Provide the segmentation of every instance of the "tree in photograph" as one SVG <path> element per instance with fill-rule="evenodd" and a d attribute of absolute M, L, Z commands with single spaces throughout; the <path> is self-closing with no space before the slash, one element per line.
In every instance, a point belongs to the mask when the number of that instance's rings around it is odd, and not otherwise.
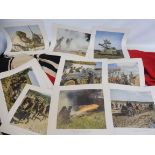
<path fill-rule="evenodd" d="M 97 44 L 99 45 L 103 48 L 106 49 L 110 49 L 111 47 L 111 42 L 108 40 L 107 39 L 103 40 L 103 43 L 101 43 Z"/>

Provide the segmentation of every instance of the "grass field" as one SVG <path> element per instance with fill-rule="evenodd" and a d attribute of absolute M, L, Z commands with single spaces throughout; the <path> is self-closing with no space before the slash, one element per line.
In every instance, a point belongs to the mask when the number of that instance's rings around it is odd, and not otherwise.
<path fill-rule="evenodd" d="M 59 129 L 102 129 L 106 128 L 105 115 L 106 114 L 102 111 L 103 112 L 91 112 L 88 114 L 81 116 L 71 117 L 70 120 L 66 123 L 64 122 L 63 124 L 60 120 L 60 123 L 58 118 L 57 127 Z"/>
<path fill-rule="evenodd" d="M 94 58 L 102 58 L 115 59 L 124 58 L 123 53 L 122 55 L 118 55 L 106 54 L 102 54 L 102 53 L 98 51 L 94 51 Z"/>
<path fill-rule="evenodd" d="M 21 123 L 23 122 L 17 124 L 11 123 L 12 124 L 18 127 L 29 130 L 30 131 L 35 132 L 41 134 L 46 134 L 47 132 L 48 118 L 45 119 L 40 121 L 41 120 L 35 119 L 37 120 L 31 120 L 31 118 L 27 124 L 23 123 L 25 122 Z"/>

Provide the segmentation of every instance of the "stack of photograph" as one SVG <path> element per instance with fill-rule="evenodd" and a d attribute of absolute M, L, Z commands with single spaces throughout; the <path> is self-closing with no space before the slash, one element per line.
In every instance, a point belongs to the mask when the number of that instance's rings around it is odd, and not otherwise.
<path fill-rule="evenodd" d="M 5 59 L 4 69 L 0 74 L 0 132 L 8 134 L 86 134 L 155 134 L 155 87 L 151 87 L 145 86 L 144 68 L 142 60 L 138 58 L 130 58 L 127 48 L 127 40 L 129 31 L 122 29 L 113 29 L 103 26 L 93 27 L 90 29 L 86 29 L 64 25 L 54 24 L 49 26 L 52 32 L 51 36 L 48 36 L 44 25 L 41 21 L 22 22 L 8 22 L 1 24 L 1 30 L 5 35 L 7 42 L 7 46 L 4 53 L 3 62 Z"/>

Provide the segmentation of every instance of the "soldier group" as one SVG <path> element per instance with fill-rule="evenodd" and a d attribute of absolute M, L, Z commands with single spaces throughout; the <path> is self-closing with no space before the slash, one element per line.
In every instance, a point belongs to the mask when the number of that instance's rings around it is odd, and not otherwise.
<path fill-rule="evenodd" d="M 45 100 L 38 96 L 34 97 L 35 96 L 27 96 L 24 100 L 22 104 L 17 111 L 14 116 L 12 120 L 12 122 L 16 123 L 20 123 L 22 121 L 23 123 L 23 120 L 25 124 L 29 122 L 29 119 L 34 120 L 38 119 L 38 120 L 42 121 L 42 120 L 47 118 L 48 116 L 50 105 L 45 103 Z"/>
<path fill-rule="evenodd" d="M 65 38 L 62 36 L 61 38 L 57 39 L 56 43 L 55 50 L 60 49 L 61 49 L 62 45 L 62 41 L 63 42 Z M 69 49 L 72 41 L 73 41 L 73 38 L 67 38 L 65 41 L 66 48 Z"/>
<path fill-rule="evenodd" d="M 116 103 L 112 103 L 112 110 L 116 110 L 114 111 L 118 114 L 130 116 L 134 116 L 134 115 L 149 111 L 154 109 L 154 104 L 152 103 L 142 103 L 144 104 L 140 103 L 128 102 L 130 101 L 127 102 L 123 104 Z"/>
<path fill-rule="evenodd" d="M 84 79 L 86 80 L 86 83 L 91 84 L 96 83 L 100 83 L 101 79 L 101 75 L 99 75 L 95 72 L 96 71 L 90 68 L 85 68 L 82 66 L 75 68 L 77 67 L 72 66 L 69 68 L 64 70 L 63 77 L 61 78 L 65 81 L 70 80 L 76 80 L 77 82 L 77 83 L 81 84 Z"/>
<path fill-rule="evenodd" d="M 108 73 L 109 75 L 109 82 L 111 83 L 115 83 L 127 85 L 135 85 L 136 83 L 135 84 L 136 75 L 135 77 L 131 71 L 129 75 L 127 75 L 122 72 L 122 73 L 119 71 L 116 72 L 112 72 Z"/>
<path fill-rule="evenodd" d="M 17 76 L 12 78 L 11 81 L 11 85 L 10 83 L 11 89 L 10 93 L 11 91 L 12 93 L 12 99 L 11 97 L 12 102 L 15 102 L 17 98 L 22 90 L 22 86 L 21 88 L 22 85 L 27 83 L 26 77 L 25 77 L 21 75 L 22 76 L 18 76 L 17 78 Z"/>

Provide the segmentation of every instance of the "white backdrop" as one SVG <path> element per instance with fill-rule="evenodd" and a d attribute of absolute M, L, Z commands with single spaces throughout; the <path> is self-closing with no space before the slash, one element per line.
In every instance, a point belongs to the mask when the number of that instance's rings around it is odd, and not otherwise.
<path fill-rule="evenodd" d="M 127 44 L 128 49 L 135 49 L 147 51 L 155 52 L 155 20 L 117 20 L 113 19 L 109 20 L 105 19 L 101 20 L 91 19 L 93 20 L 41 20 L 44 22 L 46 31 L 47 31 L 48 37 L 50 42 L 52 34 L 52 32 L 51 27 L 52 23 L 56 23 L 61 24 L 74 26 L 78 27 L 82 27 L 90 29 L 94 26 L 101 25 L 105 25 L 106 27 L 117 28 L 124 28 L 128 30 L 129 30 L 129 32 Z M 1 31 L 0 33 L 0 53 L 4 52 L 7 45 L 5 38 Z M 18 22 L 18 20 L 6 20 L 2 19 L 4 20 L 0 20 L 0 25 L 9 21 L 16 22 Z"/>

